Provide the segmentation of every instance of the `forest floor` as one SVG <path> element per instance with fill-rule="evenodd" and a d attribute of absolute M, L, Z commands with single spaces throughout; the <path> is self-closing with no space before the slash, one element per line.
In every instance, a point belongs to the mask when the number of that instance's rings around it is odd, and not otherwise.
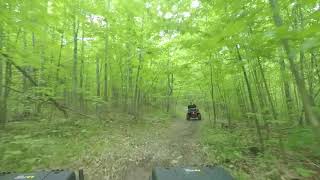
<path fill-rule="evenodd" d="M 88 179 L 110 179 L 115 180 L 119 179 L 124 180 L 148 180 L 151 174 L 153 167 L 160 166 L 164 166 L 168 167 L 173 166 L 194 166 L 203 164 L 205 159 L 205 154 L 201 151 L 200 144 L 200 132 L 201 121 L 189 121 L 179 118 L 174 118 L 165 126 L 160 127 L 153 126 L 143 132 L 140 132 L 143 137 L 138 134 L 128 134 L 122 139 L 123 141 L 114 146 L 110 149 L 108 148 L 106 152 L 95 155 L 87 154 L 85 158 L 79 161 L 82 163 L 82 168 L 87 169 L 87 177 L 91 177 Z M 83 162 L 87 162 L 84 165 Z"/>
<path fill-rule="evenodd" d="M 292 140 L 288 139 L 284 143 L 294 142 L 291 149 L 286 148 L 286 155 L 283 156 L 277 145 L 278 141 L 273 138 L 265 142 L 269 149 L 262 155 L 252 155 L 248 149 L 257 145 L 253 135 L 254 128 L 246 127 L 236 124 L 237 128 L 227 129 L 211 126 L 208 118 L 201 121 L 186 121 L 183 117 L 183 109 L 180 109 L 181 114 L 174 117 L 160 112 L 152 112 L 143 114 L 142 118 L 137 118 L 121 113 L 114 113 L 105 115 L 105 119 L 72 118 L 68 119 L 59 118 L 51 120 L 41 118 L 36 120 L 14 122 L 8 123 L 4 129 L 0 130 L 0 169 L 4 171 L 29 172 L 33 170 L 50 169 L 84 169 L 86 180 L 148 180 L 154 166 L 188 166 L 217 165 L 225 167 L 238 179 L 295 179 L 317 179 L 320 175 L 319 171 L 320 165 L 318 146 L 313 139 L 309 129 L 296 129 L 299 131 L 303 130 L 305 136 L 310 136 L 311 142 L 299 141 L 301 134 L 297 134 Z M 306 154 L 305 146 L 307 142 L 310 152 Z"/>

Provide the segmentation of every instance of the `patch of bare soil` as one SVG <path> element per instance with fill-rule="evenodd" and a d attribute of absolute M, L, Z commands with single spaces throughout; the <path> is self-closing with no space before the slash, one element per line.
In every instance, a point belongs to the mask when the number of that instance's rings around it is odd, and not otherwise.
<path fill-rule="evenodd" d="M 164 136 L 156 142 L 154 142 L 155 147 L 145 147 L 148 148 L 153 149 L 153 153 L 149 154 L 150 158 L 146 158 L 146 161 L 141 162 L 136 165 L 134 164 L 130 164 L 126 171 L 126 175 L 124 176 L 124 180 L 148 180 L 151 174 L 152 168 L 156 166 L 191 166 L 200 165 L 202 162 L 203 154 L 199 151 L 198 134 L 201 121 L 193 121 L 175 120 Z"/>
<path fill-rule="evenodd" d="M 111 151 L 97 155 L 91 155 L 89 154 L 81 160 L 82 166 L 87 171 L 86 175 L 88 179 L 100 180 L 149 180 L 153 167 L 160 166 L 170 167 L 171 166 L 194 166 L 203 164 L 206 155 L 202 152 L 198 141 L 199 137 L 199 132 L 201 121 L 189 121 L 177 119 L 172 122 L 169 128 L 162 130 L 158 130 L 157 128 L 148 130 L 143 136 L 144 137 L 142 141 L 136 141 L 133 137 L 123 138 Z"/>

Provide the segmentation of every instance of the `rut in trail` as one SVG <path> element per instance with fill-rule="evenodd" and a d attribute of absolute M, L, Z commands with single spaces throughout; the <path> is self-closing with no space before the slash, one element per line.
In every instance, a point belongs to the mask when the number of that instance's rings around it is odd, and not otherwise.
<path fill-rule="evenodd" d="M 153 153 L 151 152 L 145 160 L 140 162 L 136 164 L 133 163 L 129 165 L 123 178 L 125 180 L 148 180 L 151 173 L 153 167 L 158 166 L 189 166 L 202 165 L 204 156 L 200 150 L 199 145 L 199 133 L 201 121 L 187 121 L 178 119 L 173 122 L 171 126 L 167 131 L 165 135 L 157 142 L 155 142 L 145 148 L 151 149 Z"/>

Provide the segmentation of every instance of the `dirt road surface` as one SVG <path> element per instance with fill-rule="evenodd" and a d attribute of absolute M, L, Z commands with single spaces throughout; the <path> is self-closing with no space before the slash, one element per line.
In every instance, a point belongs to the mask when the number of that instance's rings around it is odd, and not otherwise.
<path fill-rule="evenodd" d="M 124 138 L 117 146 L 112 148 L 116 151 L 111 151 L 101 154 L 88 154 L 85 158 L 81 160 L 82 166 L 87 171 L 86 175 L 87 179 L 98 180 L 149 180 L 153 167 L 160 166 L 170 167 L 175 166 L 195 166 L 203 164 L 205 157 L 204 153 L 201 150 L 199 143 L 199 134 L 202 121 L 188 121 L 181 119 L 175 119 L 170 123 L 169 127 L 158 132 L 156 129 L 151 130 L 143 135 L 143 140 L 138 141 L 133 138 Z"/>
<path fill-rule="evenodd" d="M 201 121 L 187 121 L 178 119 L 174 121 L 171 126 L 168 130 L 166 135 L 162 137 L 159 141 L 154 143 L 159 143 L 153 147 L 146 147 L 151 148 L 155 151 L 152 157 L 148 157 L 146 161 L 143 161 L 136 166 L 132 165 L 128 168 L 125 175 L 124 180 L 148 180 L 151 174 L 152 168 L 158 166 L 193 166 L 200 165 L 202 161 L 203 155 L 199 151 L 198 147 L 199 145 L 198 141 L 199 131 Z"/>

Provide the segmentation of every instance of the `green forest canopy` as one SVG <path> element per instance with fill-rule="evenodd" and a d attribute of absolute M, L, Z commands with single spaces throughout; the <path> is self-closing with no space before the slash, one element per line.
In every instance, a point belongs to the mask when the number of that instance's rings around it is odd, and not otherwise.
<path fill-rule="evenodd" d="M 31 103 L 32 98 L 51 98 L 67 106 L 79 107 L 82 111 L 88 108 L 88 104 L 113 101 L 123 105 L 127 105 L 137 111 L 140 103 L 157 105 L 165 103 L 170 104 L 176 100 L 211 99 L 210 106 L 221 105 L 228 107 L 232 116 L 239 118 L 240 114 L 253 113 L 272 114 L 274 119 L 293 116 L 300 119 L 301 111 L 305 112 L 306 120 L 316 124 L 312 107 L 318 106 L 319 84 L 318 52 L 319 42 L 319 4 L 316 0 L 300 1 L 195 1 L 112 1 L 37 1 L 21 1 L 1 2 L 1 72 L 1 99 L 5 107 L 1 113 L 2 121 L 6 121 L 7 109 L 19 112 Z M 254 103 L 249 102 L 249 95 Z M 8 100 L 13 102 L 7 105 Z M 31 79 L 37 84 L 31 83 Z M 294 118 L 289 119 L 294 122 Z"/>
<path fill-rule="evenodd" d="M 0 116 L 1 124 L 56 109 L 66 116 L 73 114 L 94 114 L 113 107 L 119 107 L 125 112 L 137 115 L 147 107 L 159 108 L 171 113 L 177 103 L 185 105 L 191 101 L 196 102 L 209 114 L 213 124 L 222 119 L 228 120 L 229 125 L 238 122 L 249 123 L 256 127 L 260 147 L 264 149 L 264 137 L 269 131 L 265 130 L 270 126 L 290 127 L 298 125 L 311 125 L 314 134 L 319 136 L 320 95 L 320 4 L 319 0 L 182 0 L 51 0 L 39 0 L 17 1 L 10 0 L 0 2 L 0 102 L 1 107 Z"/>

